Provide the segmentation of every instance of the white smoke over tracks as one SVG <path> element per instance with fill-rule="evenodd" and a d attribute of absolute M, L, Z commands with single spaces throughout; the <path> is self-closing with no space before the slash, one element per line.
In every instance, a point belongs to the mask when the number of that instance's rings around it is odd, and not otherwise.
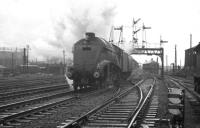
<path fill-rule="evenodd" d="M 78 40 L 84 37 L 85 32 L 95 32 L 97 36 L 100 36 L 105 38 L 108 39 L 109 33 L 115 14 L 115 9 L 116 7 L 112 5 L 110 6 L 105 6 L 105 2 L 95 4 L 94 1 L 90 0 L 91 7 L 90 5 L 89 7 L 87 3 L 83 3 L 84 1 L 81 4 L 79 0 L 79 2 L 71 3 L 71 6 L 69 7 L 69 11 L 64 20 L 59 21 L 55 30 L 57 36 L 56 36 L 59 41 L 63 42 L 64 47 L 66 48 L 68 52 L 71 52 L 73 44 Z"/>
<path fill-rule="evenodd" d="M 72 56 L 72 52 L 71 54 L 73 44 L 79 39 L 84 37 L 85 32 L 95 32 L 97 36 L 101 36 L 108 39 L 110 29 L 113 23 L 115 12 L 116 7 L 112 2 L 91 0 L 59 0 L 61 1 L 53 0 L 42 0 L 44 1 L 36 0 L 11 0 L 7 2 L 0 1 L 0 42 L 5 42 L 0 44 L 2 46 L 17 47 L 25 47 L 28 43 L 31 49 L 30 54 L 32 58 L 36 58 L 46 60 L 46 58 L 55 57 L 62 58 L 62 52 L 64 48 L 66 51 L 67 57 Z"/>
<path fill-rule="evenodd" d="M 73 26 L 72 33 L 77 38 L 81 38 L 85 32 L 94 32 L 103 37 L 108 37 L 109 32 L 112 24 L 115 13 L 115 7 L 113 6 L 111 7 L 99 8 L 99 9 L 96 7 L 86 8 L 82 10 L 81 10 L 77 8 L 71 8 L 71 11 L 73 15 L 68 16 L 68 18 Z"/>

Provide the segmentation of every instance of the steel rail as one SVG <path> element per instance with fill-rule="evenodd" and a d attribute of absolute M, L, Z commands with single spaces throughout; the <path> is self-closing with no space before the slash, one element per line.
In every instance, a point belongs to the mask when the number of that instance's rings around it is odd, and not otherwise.
<path fill-rule="evenodd" d="M 19 80 L 10 80 L 0 81 L 0 87 L 5 84 L 10 84 L 8 85 L 13 84 L 19 83 L 17 84 L 22 84 L 28 82 L 26 83 L 33 82 L 38 82 L 46 80 L 49 80 L 51 78 L 43 78 L 45 79 L 40 78 L 38 79 L 34 79 L 30 80 L 32 79 L 28 80 L 19 79 L 21 80 L 17 79 Z"/>
<path fill-rule="evenodd" d="M 143 99 L 144 99 L 144 96 L 142 90 L 138 85 L 137 87 L 139 88 L 140 92 L 140 97 L 141 97 L 139 101 L 138 105 L 135 110 L 138 110 L 141 104 Z M 132 121 L 133 116 L 134 116 L 136 112 L 137 111 L 133 112 L 129 118 L 129 122 L 131 120 Z"/>
<path fill-rule="evenodd" d="M 62 96 L 68 94 L 73 93 L 73 91 L 66 91 L 68 92 L 56 93 L 49 96 L 43 96 L 39 97 L 26 100 L 12 103 L 3 105 L 0 105 L 0 111 L 6 110 L 7 109 L 14 108 L 16 106 L 20 106 L 32 103 L 33 102 L 37 102 L 38 100 L 38 102 L 42 100 L 50 99 L 56 97 Z"/>
<path fill-rule="evenodd" d="M 0 127 L 2 123 L 3 125 L 7 123 L 5 122 L 8 122 L 14 120 L 14 119 L 24 117 L 32 114 L 37 113 L 41 111 L 46 110 L 53 107 L 63 103 L 69 100 L 79 99 L 79 97 L 77 96 L 73 96 L 71 97 L 65 98 L 61 98 L 53 101 L 49 103 L 44 103 L 40 105 L 37 107 L 33 107 L 27 110 L 21 111 L 17 113 L 12 114 L 14 115 L 9 115 L 2 118 L 0 118 Z M 85 97 L 89 97 L 87 96 L 92 95 L 90 94 L 85 96 Z M 71 92 L 73 92 L 72 90 Z M 97 91 L 96 93 L 98 93 Z M 91 93 L 93 94 L 95 93 Z"/>
<path fill-rule="evenodd" d="M 171 79 L 177 82 L 179 82 L 177 83 L 185 89 L 191 94 L 199 101 L 200 101 L 200 95 L 196 93 L 196 92 L 192 90 L 187 87 L 177 79 L 170 77 Z"/>
<path fill-rule="evenodd" d="M 174 76 L 169 76 L 171 75 L 167 76 L 170 77 L 174 79 L 183 81 L 184 83 L 193 84 L 193 80 L 185 79 L 180 77 Z"/>
<path fill-rule="evenodd" d="M 44 77 L 30 78 L 25 78 L 27 79 L 21 78 L 7 79 L 0 79 L 0 85 L 3 84 L 11 83 L 20 82 L 27 82 L 31 81 L 44 80 L 48 80 L 53 78 L 56 79 L 62 78 L 62 76 L 46 76 Z"/>
<path fill-rule="evenodd" d="M 5 93 L 0 93 L 0 100 L 4 100 L 9 98 L 13 98 L 26 95 L 36 93 L 40 93 L 48 91 L 53 91 L 66 88 L 67 90 L 67 85 L 65 84 L 56 84 L 58 85 L 53 85 L 49 86 L 41 87 L 31 89 L 27 89 L 20 91 L 16 91 Z"/>
<path fill-rule="evenodd" d="M 44 79 L 34 80 L 24 81 L 20 81 L 10 82 L 12 81 L 8 82 L 10 81 L 4 83 L 0 83 L 0 89 L 5 89 L 12 88 L 17 86 L 18 88 L 20 86 L 21 87 L 33 85 L 38 84 L 46 84 L 55 83 L 63 79 L 59 78 L 52 78 L 50 79 Z M 63 81 L 64 83 L 64 78 Z"/>
<path fill-rule="evenodd" d="M 65 99 L 64 99 L 57 101 L 42 105 L 36 108 L 35 107 L 30 109 L 26 111 L 21 111 L 12 115 L 10 115 L 0 119 L 0 124 L 6 124 L 6 122 L 8 122 L 16 118 L 18 118 L 30 115 L 36 113 L 45 109 L 45 110 L 53 107 L 54 106 L 59 105 L 57 104 L 62 104 L 62 103 L 67 101 L 70 100 L 77 98 L 76 96 L 72 97 L 69 98 Z"/>
<path fill-rule="evenodd" d="M 137 124 L 135 122 L 137 117 L 142 109 L 145 105 L 150 99 L 151 95 L 152 94 L 155 83 L 155 79 L 154 77 L 154 81 L 150 88 L 149 92 L 148 93 L 143 101 L 137 109 L 129 124 L 127 128 L 129 128 L 134 127 L 132 126 Z"/>
<path fill-rule="evenodd" d="M 105 102 L 105 103 L 99 106 L 98 106 L 90 111 L 79 118 L 75 120 L 70 123 L 60 127 L 61 128 L 69 128 L 78 127 L 79 125 L 79 123 L 87 121 L 90 116 L 94 114 L 98 111 L 102 109 L 106 106 L 114 102 L 127 94 L 137 86 L 143 82 L 143 80 L 140 81 L 134 86 L 127 90 L 121 94 L 115 97 L 113 97 Z"/>

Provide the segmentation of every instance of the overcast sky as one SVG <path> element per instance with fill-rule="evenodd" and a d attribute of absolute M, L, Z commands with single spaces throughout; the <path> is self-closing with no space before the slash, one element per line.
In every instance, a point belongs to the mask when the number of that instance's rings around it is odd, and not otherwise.
<path fill-rule="evenodd" d="M 73 45 L 76 41 L 84 36 L 85 31 L 91 31 L 95 32 L 97 36 L 102 36 L 108 39 L 110 30 L 112 25 L 118 26 L 122 25 L 131 26 L 133 17 L 136 19 L 141 17 L 141 21 L 137 24 L 138 28 L 142 27 L 143 22 L 147 26 L 151 27 L 152 29 L 146 31 L 146 39 L 150 46 L 159 46 L 160 35 L 162 35 L 162 39 L 168 41 L 168 44 L 164 44 L 165 52 L 168 56 L 168 65 L 174 61 L 174 45 L 177 44 L 178 54 L 178 63 L 182 62 L 182 66 L 184 63 L 184 50 L 189 48 L 189 34 L 193 33 L 193 46 L 198 44 L 200 41 L 199 32 L 200 34 L 200 15 L 199 0 L 112 0 L 114 1 L 108 0 L 0 0 L 0 46 L 15 47 L 23 47 L 30 44 L 32 58 L 45 59 L 52 56 L 62 56 L 62 51 L 64 48 L 67 52 L 67 56 L 72 57 L 71 50 Z M 131 28 L 126 27 L 124 31 L 124 37 L 127 43 L 131 41 Z M 152 57 L 135 57 L 140 63 Z M 142 41 L 142 33 L 141 30 L 138 34 L 139 43 Z"/>

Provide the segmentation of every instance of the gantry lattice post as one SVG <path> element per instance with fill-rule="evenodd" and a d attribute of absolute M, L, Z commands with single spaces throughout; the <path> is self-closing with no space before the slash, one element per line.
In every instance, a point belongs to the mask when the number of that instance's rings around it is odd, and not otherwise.
<path fill-rule="evenodd" d="M 160 57 L 161 59 L 162 67 L 161 72 L 161 76 L 164 77 L 164 49 L 162 48 L 137 48 L 133 49 L 130 53 L 130 55 L 134 54 L 143 55 L 156 55 Z"/>

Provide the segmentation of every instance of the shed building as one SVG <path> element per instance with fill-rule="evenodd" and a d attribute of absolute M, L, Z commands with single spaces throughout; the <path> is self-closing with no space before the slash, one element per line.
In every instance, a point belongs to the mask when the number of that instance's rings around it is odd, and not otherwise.
<path fill-rule="evenodd" d="M 186 70 L 195 71 L 200 70 L 200 43 L 196 46 L 185 50 L 185 68 Z"/>

